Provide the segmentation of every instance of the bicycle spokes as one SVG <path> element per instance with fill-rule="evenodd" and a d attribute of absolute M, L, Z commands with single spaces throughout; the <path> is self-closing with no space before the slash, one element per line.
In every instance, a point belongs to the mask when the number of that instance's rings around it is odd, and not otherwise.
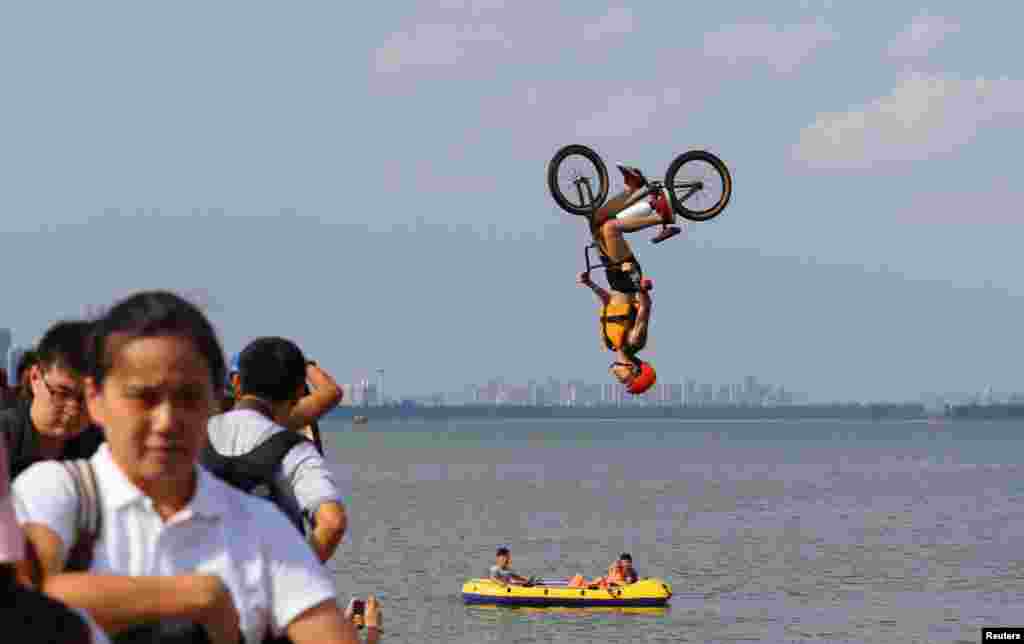
<path fill-rule="evenodd" d="M 577 208 L 586 208 L 595 202 L 594 187 L 599 182 L 597 169 L 585 157 L 571 156 L 562 162 L 559 172 L 559 183 L 562 188 L 561 193 L 568 198 L 571 194 L 576 199 L 570 204 Z"/>
<path fill-rule="evenodd" d="M 727 180 L 723 175 L 712 163 L 704 159 L 694 158 L 679 167 L 678 172 L 672 185 L 672 190 L 678 203 L 687 210 L 697 214 L 709 213 L 721 203 L 724 195 L 728 192 Z"/>

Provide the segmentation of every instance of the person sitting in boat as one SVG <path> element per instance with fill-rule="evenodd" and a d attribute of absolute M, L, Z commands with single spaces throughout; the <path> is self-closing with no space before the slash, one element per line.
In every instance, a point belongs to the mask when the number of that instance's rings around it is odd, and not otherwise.
<path fill-rule="evenodd" d="M 624 577 L 627 584 L 636 583 L 639 579 L 639 575 L 633 566 L 632 558 L 629 553 L 622 553 L 617 563 L 621 565 Z"/>
<path fill-rule="evenodd" d="M 574 587 L 606 588 L 614 586 L 622 586 L 634 583 L 639 579 L 639 575 L 633 567 L 631 555 L 623 552 L 618 559 L 609 566 L 607 574 L 587 582 L 582 575 L 576 575 L 570 579 L 568 585 Z"/>
<path fill-rule="evenodd" d="M 527 585 L 531 583 L 530 579 L 522 577 L 513 572 L 510 567 L 511 559 L 510 550 L 506 547 L 499 547 L 496 552 L 496 563 L 489 568 L 489 576 L 490 579 L 504 585 Z"/>

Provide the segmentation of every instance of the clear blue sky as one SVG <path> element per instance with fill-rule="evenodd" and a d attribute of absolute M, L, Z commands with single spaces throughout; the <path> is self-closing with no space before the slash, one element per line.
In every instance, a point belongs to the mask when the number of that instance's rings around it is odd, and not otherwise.
<path fill-rule="evenodd" d="M 7 270 L 0 319 L 21 343 L 34 341 L 50 322 L 145 287 L 203 292 L 229 353 L 258 335 L 289 335 L 345 383 L 383 366 L 390 392 L 427 393 L 503 375 L 512 381 L 547 376 L 607 381 L 592 297 L 574 283 L 586 237 L 579 220 L 559 212 L 545 190 L 544 166 L 558 146 L 579 141 L 659 176 L 676 154 L 692 147 L 710 148 L 729 162 L 736 182 L 733 203 L 719 220 L 689 227 L 687 238 L 652 247 L 641 232 L 633 245 L 656 286 L 650 357 L 664 380 L 737 381 L 749 373 L 806 392 L 816 399 L 915 398 L 924 391 L 1019 389 L 1019 327 L 1024 308 L 1021 189 L 1014 176 L 1024 144 L 1024 71 L 1017 56 L 1024 4 L 907 3 L 795 2 L 608 4 L 442 0 L 353 4 L 332 2 L 12 3 L 0 28 L 0 64 L 3 68 L 0 235 Z"/>

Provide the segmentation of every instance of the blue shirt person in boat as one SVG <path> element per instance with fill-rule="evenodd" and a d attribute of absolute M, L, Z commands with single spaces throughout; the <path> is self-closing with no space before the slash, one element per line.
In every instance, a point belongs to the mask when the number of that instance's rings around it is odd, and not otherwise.
<path fill-rule="evenodd" d="M 522 577 L 513 572 L 510 567 L 511 559 L 511 555 L 508 547 L 499 547 L 496 552 L 496 563 L 489 568 L 489 579 L 505 585 L 526 585 L 531 583 L 530 579 Z"/>

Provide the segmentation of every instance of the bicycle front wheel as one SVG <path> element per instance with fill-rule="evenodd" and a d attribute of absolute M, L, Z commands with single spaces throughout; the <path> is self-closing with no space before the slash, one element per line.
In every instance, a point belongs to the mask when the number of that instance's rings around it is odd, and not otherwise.
<path fill-rule="evenodd" d="M 549 163 L 547 171 L 547 183 L 552 196 L 559 207 L 571 214 L 588 217 L 604 204 L 608 196 L 609 182 L 607 167 L 599 155 L 592 149 L 584 145 L 572 144 L 559 149 Z"/>
<path fill-rule="evenodd" d="M 720 214 L 728 204 L 732 190 L 732 179 L 727 167 L 721 159 L 712 153 L 701 150 L 693 150 L 679 155 L 671 164 L 666 174 L 665 186 L 668 190 L 672 206 L 676 213 L 689 220 L 698 222 L 710 220 Z"/>

